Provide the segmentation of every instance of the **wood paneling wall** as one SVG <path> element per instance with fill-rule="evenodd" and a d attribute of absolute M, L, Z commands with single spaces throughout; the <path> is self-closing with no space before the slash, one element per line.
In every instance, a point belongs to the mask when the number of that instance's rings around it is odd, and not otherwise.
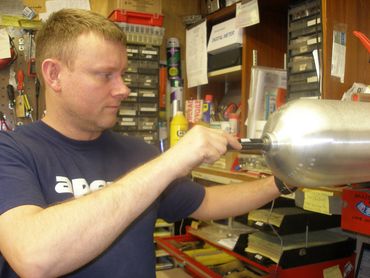
<path fill-rule="evenodd" d="M 370 4 L 370 0 L 357 0 L 353 1 L 343 0 L 322 0 L 323 27 L 324 35 L 323 46 L 324 50 L 323 73 L 323 97 L 327 99 L 340 99 L 344 92 L 350 88 L 354 82 L 358 82 L 366 84 L 370 84 L 370 55 L 365 48 L 356 37 L 351 33 L 355 30 L 363 32 L 365 35 L 370 36 L 370 15 L 369 17 Z M 346 36 L 346 56 L 344 81 L 342 84 L 339 78 L 331 76 L 331 71 L 333 36 L 333 30 L 338 30 L 336 27 L 341 25 L 345 28 Z"/>

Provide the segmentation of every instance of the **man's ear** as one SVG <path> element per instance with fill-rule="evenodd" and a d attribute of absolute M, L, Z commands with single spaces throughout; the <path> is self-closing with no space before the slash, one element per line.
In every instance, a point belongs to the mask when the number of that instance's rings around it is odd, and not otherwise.
<path fill-rule="evenodd" d="M 43 61 L 41 68 L 44 79 L 45 85 L 46 87 L 50 87 L 53 91 L 58 92 L 61 90 L 60 73 L 61 69 L 61 65 L 59 61 L 55 59 L 47 59 Z"/>

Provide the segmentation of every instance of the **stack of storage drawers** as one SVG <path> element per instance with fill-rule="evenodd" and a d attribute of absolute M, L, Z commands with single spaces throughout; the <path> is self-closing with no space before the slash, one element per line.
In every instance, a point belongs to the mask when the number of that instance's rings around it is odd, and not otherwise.
<path fill-rule="evenodd" d="M 155 46 L 135 45 L 127 45 L 128 64 L 128 68 L 123 78 L 124 82 L 131 90 L 129 97 L 122 102 L 118 114 L 118 121 L 115 130 L 124 134 L 140 137 L 150 144 L 158 145 L 158 124 L 159 78 L 159 47 Z"/>
<path fill-rule="evenodd" d="M 314 53 L 316 52 L 320 57 L 322 39 L 321 16 L 321 10 L 320 1 L 313 0 L 303 1 L 305 2 L 300 1 L 299 4 L 293 5 L 289 8 L 288 17 L 288 98 L 289 100 L 301 97 L 305 97 L 320 96 L 320 67 L 315 62 Z"/>
<path fill-rule="evenodd" d="M 140 137 L 150 144 L 159 145 L 158 123 L 159 115 L 159 47 L 161 44 L 165 29 L 161 27 L 163 23 L 163 16 L 158 14 L 145 13 L 137 11 L 131 11 L 118 9 L 112 12 L 109 18 L 117 24 L 126 34 L 127 42 L 128 69 L 123 77 L 125 84 L 130 88 L 131 92 L 128 98 L 122 102 L 118 114 L 118 119 L 115 130 L 125 135 Z"/>

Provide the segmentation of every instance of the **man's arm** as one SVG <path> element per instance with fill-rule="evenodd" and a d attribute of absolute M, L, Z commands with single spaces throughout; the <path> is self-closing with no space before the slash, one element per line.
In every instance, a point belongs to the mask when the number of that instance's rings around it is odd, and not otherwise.
<path fill-rule="evenodd" d="M 195 219 L 204 220 L 212 220 L 221 219 L 233 216 L 238 216 L 260 207 L 279 196 L 280 193 L 274 182 L 273 176 L 266 178 L 249 182 L 245 182 L 238 184 L 206 187 L 206 195 L 201 205 L 192 215 Z"/>
<path fill-rule="evenodd" d="M 223 132 L 211 130 L 201 127 L 194 127 L 177 145 L 158 157 L 129 173 L 103 189 L 79 198 L 43 209 L 35 206 L 21 206 L 10 210 L 0 215 L 0 251 L 12 267 L 20 276 L 31 277 L 60 276 L 77 269 L 86 264 L 103 252 L 161 193 L 174 179 L 187 175 L 191 169 L 203 162 L 213 162 L 226 152 L 228 143 L 236 148 L 241 147 L 236 139 Z"/>

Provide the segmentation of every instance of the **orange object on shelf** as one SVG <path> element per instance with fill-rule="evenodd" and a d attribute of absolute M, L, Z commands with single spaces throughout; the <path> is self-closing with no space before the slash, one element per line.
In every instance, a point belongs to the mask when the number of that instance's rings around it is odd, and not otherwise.
<path fill-rule="evenodd" d="M 166 94 L 167 76 L 167 67 L 163 66 L 160 66 L 159 73 L 159 108 L 162 109 L 166 109 Z"/>
<path fill-rule="evenodd" d="M 164 15 L 139 12 L 130 11 L 121 9 L 117 9 L 112 12 L 108 17 L 111 21 L 120 22 L 125 22 L 131 24 L 147 25 L 152 26 L 157 26 L 161 27 L 163 24 L 163 16 Z"/>

